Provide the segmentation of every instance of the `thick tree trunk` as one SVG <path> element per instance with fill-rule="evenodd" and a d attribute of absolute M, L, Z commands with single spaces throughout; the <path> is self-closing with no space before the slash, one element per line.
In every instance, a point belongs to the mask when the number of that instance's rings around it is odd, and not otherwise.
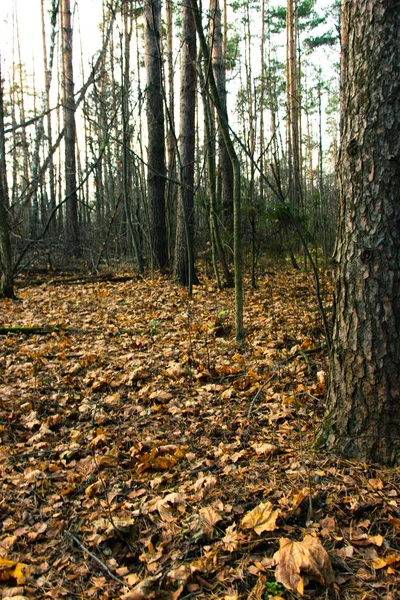
<path fill-rule="evenodd" d="M 160 27 L 160 16 L 161 4 L 160 0 L 146 0 L 144 7 L 145 15 L 145 61 L 147 76 L 147 116 L 148 138 L 148 173 L 147 182 L 152 250 L 156 266 L 161 269 L 165 269 L 168 264 L 168 256 L 165 207 L 165 143 L 161 54 Z"/>
<path fill-rule="evenodd" d="M 336 250 L 335 313 L 329 395 L 329 411 L 325 421 L 324 431 L 329 447 L 337 449 L 347 457 L 389 464 L 400 464 L 400 354 L 399 350 L 400 328 L 400 115 L 400 13 L 398 0 L 344 0 L 342 17 L 344 34 L 342 135 L 339 169 L 340 200 L 338 237 Z"/>
<path fill-rule="evenodd" d="M 64 110 L 65 164 L 65 195 L 68 199 L 66 203 L 66 214 L 67 248 L 68 254 L 76 256 L 80 256 L 80 248 L 78 219 L 76 173 L 76 160 L 75 145 L 76 139 L 75 116 L 75 110 L 72 45 L 73 35 L 71 20 L 70 0 L 62 0 L 62 35 L 63 69 Z"/>
<path fill-rule="evenodd" d="M 183 285 L 188 285 L 190 295 L 195 278 L 193 249 L 194 227 L 194 173 L 195 139 L 196 91 L 196 30 L 192 10 L 189 1 L 188 5 L 182 5 L 182 41 L 180 104 L 180 114 L 179 157 L 181 180 L 180 200 L 178 210 L 174 264 L 174 274 L 177 280 Z"/>

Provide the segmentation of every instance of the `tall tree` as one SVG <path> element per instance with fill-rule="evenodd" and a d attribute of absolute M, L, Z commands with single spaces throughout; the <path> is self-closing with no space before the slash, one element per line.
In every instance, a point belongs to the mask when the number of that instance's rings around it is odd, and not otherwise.
<path fill-rule="evenodd" d="M 223 36 L 221 18 L 221 10 L 219 0 L 210 0 L 210 8 L 211 30 L 210 39 L 212 66 L 216 85 L 221 105 L 224 111 L 227 112 L 226 72 L 224 51 L 225 43 Z M 233 207 L 233 171 L 229 153 L 224 140 L 224 136 L 221 127 L 218 127 L 218 156 L 219 158 L 217 168 L 218 173 L 217 190 L 217 195 L 220 202 L 228 229 L 232 229 Z"/>
<path fill-rule="evenodd" d="M 169 256 L 172 243 L 175 240 L 171 229 L 176 220 L 171 219 L 171 215 L 175 214 L 176 202 L 178 187 L 176 183 L 176 143 L 177 145 L 175 122 L 175 107 L 174 62 L 175 58 L 174 53 L 174 37 L 173 14 L 174 5 L 172 0 L 167 0 L 165 4 L 166 16 L 166 57 L 168 93 L 168 116 L 166 146 L 167 146 L 167 169 L 168 175 L 166 199 L 167 234 L 168 234 L 169 250 Z"/>
<path fill-rule="evenodd" d="M 299 96 L 298 67 L 296 57 L 297 27 L 297 0 L 287 0 L 287 14 L 286 18 L 287 34 L 287 83 L 288 105 L 288 114 L 289 168 L 290 188 L 289 192 L 292 205 L 299 209 L 301 197 L 300 174 L 300 147 L 299 124 Z"/>
<path fill-rule="evenodd" d="M 80 246 L 78 220 L 78 204 L 76 178 L 76 155 L 75 148 L 76 138 L 74 84 L 73 63 L 73 33 L 71 19 L 70 0 L 61 0 L 62 24 L 63 80 L 64 122 L 65 154 L 65 180 L 66 216 L 67 250 L 70 255 L 80 256 Z"/>
<path fill-rule="evenodd" d="M 174 275 L 182 285 L 187 285 L 190 293 L 195 278 L 193 248 L 194 228 L 194 175 L 195 141 L 196 89 L 196 29 L 190 1 L 182 6 L 182 44 L 181 67 L 180 103 L 179 163 L 181 184 L 177 223 L 174 263 Z"/>
<path fill-rule="evenodd" d="M 400 8 L 398 0 L 342 0 L 343 57 L 341 147 L 339 159 L 339 179 L 340 195 L 338 239 L 335 254 L 336 261 L 333 344 L 327 414 L 323 431 L 329 447 L 338 449 L 344 456 L 393 465 L 400 464 L 400 361 L 399 349 L 400 329 L 400 103 Z"/>
<path fill-rule="evenodd" d="M 130 46 L 132 30 L 132 14 L 129 10 L 131 5 L 125 1 L 122 6 L 122 11 L 124 27 L 124 32 L 123 36 L 124 40 L 122 92 L 122 118 L 123 140 L 123 167 L 122 182 L 124 202 L 126 216 L 138 266 L 139 273 L 143 274 L 143 264 L 137 235 L 132 218 L 130 202 L 132 201 L 132 185 L 133 179 L 132 166 L 132 159 L 129 152 L 131 143 L 131 130 L 129 124 L 129 107 L 130 85 Z"/>
<path fill-rule="evenodd" d="M 144 5 L 145 23 L 145 62 L 147 77 L 147 117 L 148 139 L 148 170 L 147 183 L 152 251 L 156 266 L 161 269 L 165 269 L 168 264 L 168 257 L 166 223 L 165 206 L 165 147 L 164 114 L 163 106 L 164 98 L 162 80 L 161 35 L 161 0 L 146 0 Z"/>
<path fill-rule="evenodd" d="M 13 281 L 13 274 L 11 244 L 8 217 L 8 190 L 6 168 L 6 156 L 4 124 L 3 82 L 1 72 L 1 54 L 0 57 L 0 273 L 0 297 L 14 298 Z"/>

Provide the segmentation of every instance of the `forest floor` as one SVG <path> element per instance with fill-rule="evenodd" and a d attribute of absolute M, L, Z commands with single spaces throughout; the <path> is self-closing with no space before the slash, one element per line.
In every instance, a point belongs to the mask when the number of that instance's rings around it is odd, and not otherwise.
<path fill-rule="evenodd" d="M 328 358 L 311 274 L 274 268 L 263 274 L 256 291 L 246 284 L 246 343 L 239 347 L 234 342 L 233 290 L 218 291 L 205 276 L 189 301 L 186 291 L 165 278 L 110 282 L 48 281 L 39 286 L 17 287 L 19 302 L 0 301 L 0 327 L 41 327 L 45 330 L 19 330 L 0 336 L 0 599 L 62 598 L 143 600 L 152 599 L 288 600 L 301 597 L 319 599 L 395 599 L 400 588 L 400 471 L 342 460 L 313 446 L 324 411 Z M 324 303 L 330 305 L 329 277 L 323 283 Z"/>

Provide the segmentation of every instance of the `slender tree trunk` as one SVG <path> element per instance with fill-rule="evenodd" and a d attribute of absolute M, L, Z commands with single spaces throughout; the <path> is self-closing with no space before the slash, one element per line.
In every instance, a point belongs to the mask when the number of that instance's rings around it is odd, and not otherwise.
<path fill-rule="evenodd" d="M 173 18 L 173 2 L 170 0 L 166 0 L 166 36 L 167 54 L 166 58 L 167 66 L 168 98 L 168 121 L 167 144 L 167 169 L 168 175 L 166 199 L 166 211 L 169 254 L 171 256 L 171 249 L 173 241 L 173 226 L 176 220 L 171 217 L 176 214 L 177 198 L 178 189 L 175 182 L 177 169 L 176 160 L 175 96 L 174 73 L 174 62 L 173 41 L 174 37 Z"/>
<path fill-rule="evenodd" d="M 261 67 L 260 76 L 260 102 L 259 109 L 260 115 L 259 144 L 260 166 L 262 172 L 264 172 L 264 165 L 265 161 L 264 152 L 264 106 L 265 84 L 265 71 L 266 73 L 265 64 L 265 4 L 266 0 L 261 0 L 261 33 L 260 56 Z M 259 193 L 261 206 L 263 206 L 264 196 L 264 186 L 262 176 L 259 179 Z"/>
<path fill-rule="evenodd" d="M 132 16 L 128 13 L 129 3 L 123 3 L 124 40 L 123 81 L 122 90 L 122 110 L 123 132 L 123 192 L 125 211 L 134 249 L 136 259 L 138 266 L 139 273 L 142 274 L 144 270 L 136 230 L 132 218 L 132 186 L 133 182 L 132 167 L 132 161 L 130 153 L 131 138 L 129 120 L 130 73 L 130 45 L 132 29 Z"/>
<path fill-rule="evenodd" d="M 242 242 L 241 219 L 241 200 L 240 163 L 233 144 L 230 133 L 226 109 L 220 100 L 217 87 L 214 76 L 210 70 L 208 80 L 210 93 L 217 112 L 219 125 L 223 133 L 225 146 L 228 150 L 233 172 L 233 197 L 234 221 L 233 225 L 234 241 L 234 272 L 235 294 L 235 321 L 236 339 L 237 343 L 243 343 L 245 335 L 243 323 L 243 286 L 242 263 Z M 197 0 L 192 0 L 194 17 L 202 53 L 204 57 L 206 65 L 210 65 L 210 52 L 205 37 L 202 25 L 201 14 L 198 8 Z"/>
<path fill-rule="evenodd" d="M 14 298 L 13 276 L 12 255 L 8 215 L 8 205 L 9 207 L 6 162 L 6 154 L 4 128 L 3 82 L 1 72 L 1 54 L 0 57 L 0 269 L 1 273 L 0 282 L 0 297 Z"/>
<path fill-rule="evenodd" d="M 56 0 L 52 0 L 51 25 L 51 40 L 49 62 L 47 53 L 45 19 L 44 0 L 41 0 L 41 14 L 42 36 L 43 58 L 43 62 L 45 85 L 44 97 L 45 101 L 45 109 L 47 113 L 46 120 L 47 146 L 50 150 L 52 146 L 52 119 L 50 109 L 50 90 L 54 51 L 55 35 L 57 12 Z M 49 213 L 55 210 L 56 203 L 54 161 L 51 156 L 49 166 Z M 57 229 L 57 216 L 55 215 L 52 222 L 50 231 L 54 234 Z"/>
<path fill-rule="evenodd" d="M 339 450 L 344 456 L 391 465 L 400 464 L 400 357 L 399 350 L 400 328 L 400 206 L 399 198 L 400 180 L 400 12 L 397 0 L 343 0 L 343 97 L 339 170 L 340 203 L 339 208 L 339 227 L 335 257 L 336 263 L 333 343 L 328 401 L 329 409 L 323 429 L 329 447 Z"/>
<path fill-rule="evenodd" d="M 187 285 L 191 296 L 193 282 L 196 283 L 193 249 L 194 233 L 194 173 L 195 139 L 196 91 L 196 30 L 190 1 L 182 6 L 182 38 L 180 104 L 179 164 L 181 176 L 180 200 L 178 210 L 174 263 L 174 274 L 177 280 L 183 285 Z"/>
<path fill-rule="evenodd" d="M 221 22 L 221 10 L 219 0 L 210 0 L 210 7 L 211 29 L 211 49 L 212 67 L 218 94 L 223 110 L 227 113 L 227 102 L 226 81 L 224 47 L 224 43 Z M 217 194 L 221 204 L 223 217 L 228 230 L 232 231 L 233 213 L 233 171 L 229 153 L 224 140 L 224 136 L 221 127 L 218 127 L 218 147 L 219 159 L 217 168 L 220 185 L 217 189 Z"/>
<path fill-rule="evenodd" d="M 73 34 L 71 20 L 70 0 L 61 0 L 62 16 L 62 39 L 63 61 L 63 85 L 65 145 L 65 194 L 68 199 L 66 203 L 66 215 L 67 249 L 68 254 L 72 256 L 79 257 L 81 253 L 79 236 L 78 217 L 78 203 L 76 179 L 76 151 L 75 147 L 76 139 L 75 116 L 74 82 L 73 67 L 73 49 L 72 51 Z"/>
<path fill-rule="evenodd" d="M 290 193 L 291 202 L 295 208 L 299 209 L 301 201 L 300 170 L 299 128 L 299 114 L 298 81 L 296 54 L 296 29 L 295 25 L 296 17 L 295 13 L 297 5 L 296 0 L 287 0 L 287 79 L 289 120 L 288 133 L 289 142 L 290 162 L 289 169 L 291 170 L 290 183 L 291 186 Z"/>
<path fill-rule="evenodd" d="M 215 175 L 216 167 L 215 146 L 214 142 L 215 138 L 215 124 L 211 114 L 211 110 L 208 93 L 206 87 L 204 75 L 200 65 L 199 72 L 199 76 L 201 87 L 204 111 L 205 137 L 208 177 L 209 201 L 209 221 L 211 237 L 212 263 L 217 282 L 218 288 L 221 289 L 221 284 L 218 267 L 219 262 L 222 267 L 226 287 L 233 287 L 233 278 L 230 272 L 223 248 L 220 231 L 220 222 L 217 204 L 216 179 Z"/>

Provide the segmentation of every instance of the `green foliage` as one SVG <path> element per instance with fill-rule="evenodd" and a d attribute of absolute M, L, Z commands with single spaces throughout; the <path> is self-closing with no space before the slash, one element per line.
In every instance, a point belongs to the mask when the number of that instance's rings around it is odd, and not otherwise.
<path fill-rule="evenodd" d="M 283 586 L 275 581 L 271 581 L 273 582 L 267 582 L 265 587 L 264 596 L 264 600 L 269 600 L 270 596 L 275 596 L 282 593 L 284 590 Z"/>
<path fill-rule="evenodd" d="M 240 44 L 241 38 L 238 32 L 230 32 L 228 35 L 226 47 L 226 69 L 231 71 L 236 67 L 238 60 L 240 56 Z"/>
<path fill-rule="evenodd" d="M 315 49 L 319 47 L 326 46 L 330 46 L 330 47 L 334 46 L 337 42 L 337 36 L 330 31 L 318 36 L 305 38 L 304 42 L 307 52 L 310 52 Z"/>
<path fill-rule="evenodd" d="M 266 220 L 272 224 L 274 223 L 281 225 L 285 227 L 289 226 L 291 223 L 290 209 L 286 206 L 281 204 L 275 204 L 267 207 L 266 212 Z"/>

